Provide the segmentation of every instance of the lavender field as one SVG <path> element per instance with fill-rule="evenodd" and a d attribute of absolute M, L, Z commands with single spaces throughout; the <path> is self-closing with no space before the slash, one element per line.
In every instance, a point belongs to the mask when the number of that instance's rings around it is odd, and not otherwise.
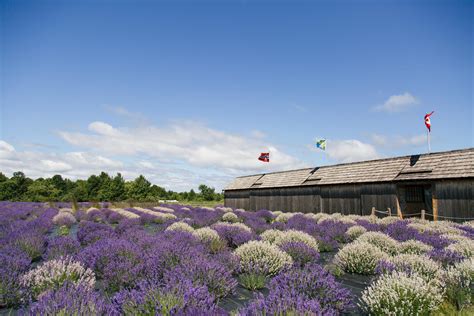
<path fill-rule="evenodd" d="M 104 204 L 100 210 L 84 202 L 77 211 L 67 203 L 53 207 L 42 203 L 0 202 L 0 314 L 59 315 L 381 315 L 418 315 L 469 314 L 472 310 L 474 267 L 474 223 L 431 222 L 418 219 L 401 220 L 395 217 L 382 218 L 335 214 L 311 214 L 236 210 L 224 207 L 209 208 L 178 205 L 163 205 L 145 209 L 140 207 L 120 209 Z"/>

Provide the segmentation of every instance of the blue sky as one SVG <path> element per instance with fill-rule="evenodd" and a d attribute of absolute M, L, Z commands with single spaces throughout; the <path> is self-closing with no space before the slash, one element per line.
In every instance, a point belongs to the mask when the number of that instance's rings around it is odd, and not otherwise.
<path fill-rule="evenodd" d="M 0 163 L 2 172 L 9 174 L 20 169 L 33 178 L 58 173 L 73 178 L 83 178 L 97 171 L 122 172 L 128 179 L 143 173 L 155 183 L 176 190 L 187 190 L 201 183 L 208 183 L 220 189 L 236 175 L 427 152 L 423 115 L 432 110 L 432 151 L 473 147 L 473 1 L 315 1 L 311 2 L 255 1 L 1 1 Z M 314 150 L 314 140 L 319 137 L 328 139 L 327 151 Z M 271 151 L 271 164 L 260 163 L 256 158 L 260 151 Z"/>

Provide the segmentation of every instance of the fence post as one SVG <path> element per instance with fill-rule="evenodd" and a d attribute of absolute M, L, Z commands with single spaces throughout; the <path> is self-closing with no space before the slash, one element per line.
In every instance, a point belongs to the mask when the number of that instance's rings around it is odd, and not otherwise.
<path fill-rule="evenodd" d="M 392 216 L 391 209 L 392 208 L 387 208 L 388 217 L 389 215 L 391 217 Z"/>
<path fill-rule="evenodd" d="M 371 214 L 372 218 L 373 217 L 377 216 L 375 214 L 376 209 L 374 208 L 376 207 L 372 207 Z"/>
<path fill-rule="evenodd" d="M 424 220 L 425 220 L 425 211 L 423 208 L 421 211 L 421 219 Z"/>

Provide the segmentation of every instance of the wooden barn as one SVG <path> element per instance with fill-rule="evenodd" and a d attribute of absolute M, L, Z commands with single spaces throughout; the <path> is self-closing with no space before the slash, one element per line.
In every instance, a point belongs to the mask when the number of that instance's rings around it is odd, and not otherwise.
<path fill-rule="evenodd" d="M 250 210 L 264 209 L 306 213 L 314 212 L 370 215 L 373 207 L 386 212 L 389 207 L 393 215 L 400 211 L 403 216 L 419 216 L 422 209 L 426 211 L 426 219 L 443 219 L 460 220 L 474 218 L 474 148 L 375 160 L 295 170 L 238 177 L 224 189 L 225 206 Z"/>

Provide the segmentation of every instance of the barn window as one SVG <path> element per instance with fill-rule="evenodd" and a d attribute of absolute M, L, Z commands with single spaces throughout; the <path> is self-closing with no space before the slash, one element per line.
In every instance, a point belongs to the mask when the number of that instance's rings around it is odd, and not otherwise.
<path fill-rule="evenodd" d="M 406 202 L 416 203 L 417 202 L 424 202 L 424 190 L 422 186 L 410 186 L 406 187 Z"/>

